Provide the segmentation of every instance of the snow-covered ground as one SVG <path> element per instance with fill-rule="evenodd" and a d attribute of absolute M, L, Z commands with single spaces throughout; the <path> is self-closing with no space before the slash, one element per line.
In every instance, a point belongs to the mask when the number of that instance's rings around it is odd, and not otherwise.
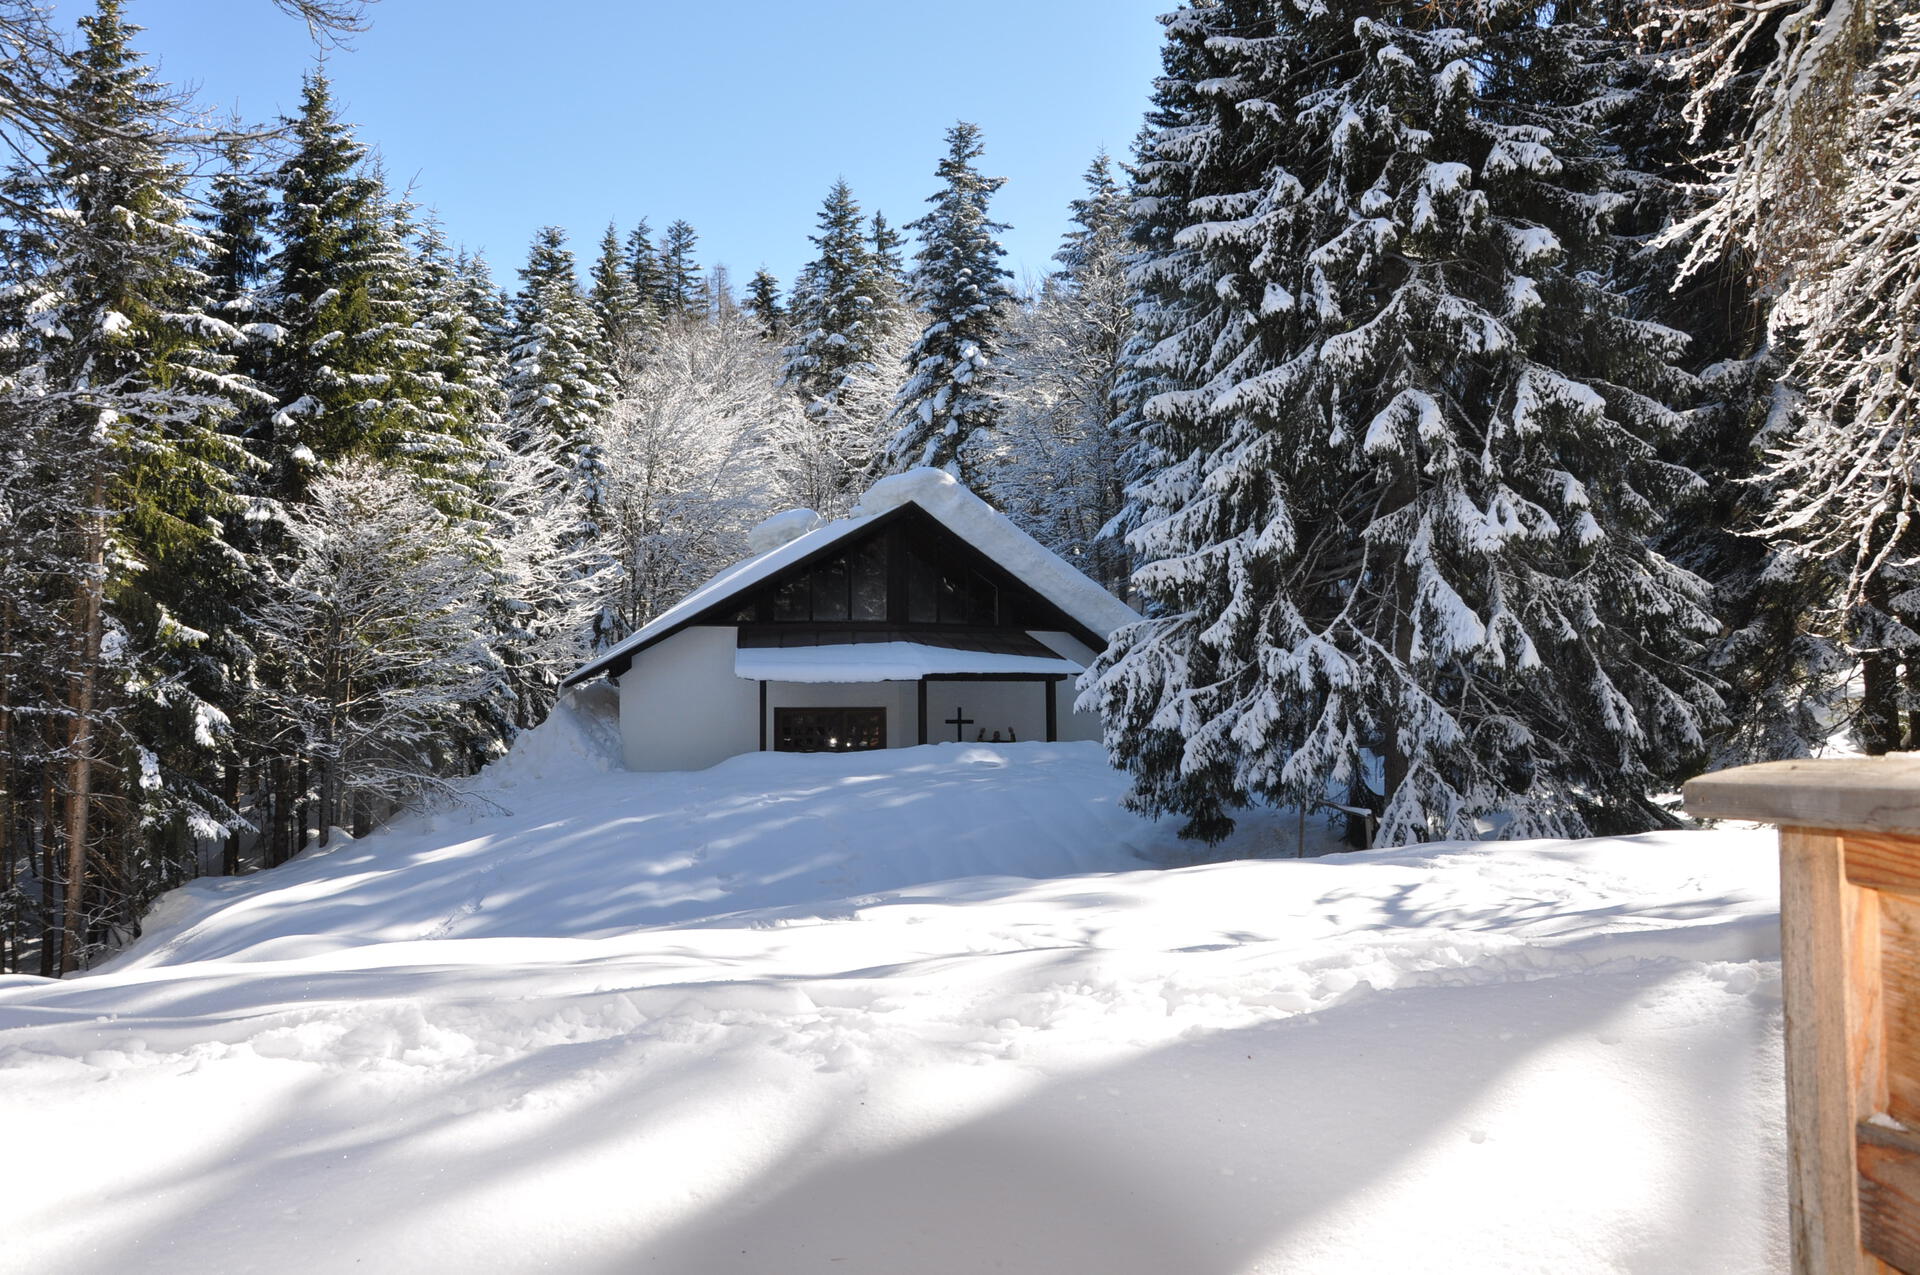
<path fill-rule="evenodd" d="M 86 978 L 0 978 L 0 1270 L 83 1272 L 981 1272 L 1220 1275 L 1230 1272 L 1760 1272 L 1785 1269 L 1775 874 L 1769 834 L 1725 831 L 1577 842 L 1474 845 L 1193 865 L 1171 835 L 1120 810 L 1121 784 L 1092 745 L 937 746 L 876 754 L 742 757 L 695 776 L 621 773 L 594 719 L 564 711 L 477 784 L 478 810 L 421 817 L 251 879 L 201 882 L 162 901 L 140 943 Z M 1292 849 L 1283 823 L 1249 828 L 1242 850 Z"/>

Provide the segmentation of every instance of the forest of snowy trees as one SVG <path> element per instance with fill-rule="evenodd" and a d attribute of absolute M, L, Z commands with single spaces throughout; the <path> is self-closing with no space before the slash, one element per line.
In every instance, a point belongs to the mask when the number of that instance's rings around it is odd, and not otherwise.
<path fill-rule="evenodd" d="M 13 156 L 0 201 L 0 970 L 72 971 L 124 938 L 156 895 L 198 874 L 258 869 L 449 788 L 544 718 L 560 677 L 742 554 L 756 522 L 791 506 L 842 516 L 877 476 L 941 465 L 1146 616 L 1117 636 L 1084 685 L 1140 807 L 1214 840 L 1249 803 L 1335 804 L 1380 845 L 1455 835 L 1573 835 L 1670 823 L 1658 796 L 1710 765 L 1807 753 L 1840 734 L 1872 753 L 1920 746 L 1920 526 L 1914 518 L 1920 274 L 1920 4 L 1912 0 L 1421 0 L 1195 0 L 1165 17 L 1164 72 L 1130 157 L 1091 156 L 1052 274 L 1020 288 L 1003 266 L 987 137 L 965 121 L 928 143 L 926 210 L 898 226 L 827 177 L 808 264 L 791 283 L 702 264 L 695 226 L 610 225 L 587 252 L 548 226 L 508 278 L 448 241 L 431 213 L 389 184 L 315 70 L 292 119 L 212 128 L 152 76 L 119 0 L 64 33 L 24 0 L 0 0 L 0 122 Z M 356 20 L 350 5 L 273 0 L 320 31 Z"/>

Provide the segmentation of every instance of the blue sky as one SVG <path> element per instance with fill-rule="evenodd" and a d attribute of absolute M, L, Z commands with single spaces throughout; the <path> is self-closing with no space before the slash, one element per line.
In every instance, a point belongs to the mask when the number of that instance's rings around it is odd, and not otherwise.
<path fill-rule="evenodd" d="M 372 29 L 327 59 L 347 116 L 383 155 L 390 179 L 438 211 L 454 241 L 485 250 L 501 283 L 511 286 L 534 230 L 549 222 L 567 228 L 580 255 L 589 255 L 610 217 L 624 229 L 644 214 L 657 232 L 677 216 L 696 225 L 704 263 L 726 262 L 739 285 L 763 262 L 786 283 L 810 254 L 814 215 L 831 181 L 844 175 L 868 213 L 879 207 L 897 224 L 920 215 L 948 125 L 963 117 L 983 127 L 986 171 L 1009 179 L 994 203 L 1014 273 L 1045 271 L 1096 148 L 1126 155 L 1158 66 L 1160 28 L 1152 18 L 1173 0 L 737 0 L 733 3 L 596 0 L 385 0 L 371 7 Z M 315 52 L 302 27 L 264 0 L 132 0 L 127 9 L 167 81 L 197 85 L 204 104 L 258 120 L 292 108 Z M 91 7 L 62 0 L 62 19 Z"/>

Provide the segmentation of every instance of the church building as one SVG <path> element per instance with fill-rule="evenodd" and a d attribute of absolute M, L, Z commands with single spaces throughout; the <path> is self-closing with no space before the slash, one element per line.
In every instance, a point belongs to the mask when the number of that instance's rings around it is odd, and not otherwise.
<path fill-rule="evenodd" d="M 567 687 L 604 675 L 616 682 L 626 765 L 640 771 L 700 769 L 746 751 L 851 751 L 942 742 L 1098 740 L 1100 720 L 1073 708 L 1075 680 L 1116 629 L 1139 618 L 1132 609 L 1034 540 L 944 472 L 922 469 L 880 480 L 848 518 L 827 523 L 808 510 L 778 515 L 755 529 L 751 557 L 725 570 L 637 632 L 566 678 Z"/>

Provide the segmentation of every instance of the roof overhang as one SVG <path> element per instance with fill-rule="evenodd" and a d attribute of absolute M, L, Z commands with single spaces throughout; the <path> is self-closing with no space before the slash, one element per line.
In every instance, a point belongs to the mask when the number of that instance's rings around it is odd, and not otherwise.
<path fill-rule="evenodd" d="M 984 679 L 999 675 L 1020 679 L 1078 676 L 1084 669 L 1076 662 L 1054 655 L 1014 654 L 901 641 L 802 646 L 740 646 L 735 655 L 735 676 L 754 681 L 837 684 L 919 680 L 960 675 Z"/>

